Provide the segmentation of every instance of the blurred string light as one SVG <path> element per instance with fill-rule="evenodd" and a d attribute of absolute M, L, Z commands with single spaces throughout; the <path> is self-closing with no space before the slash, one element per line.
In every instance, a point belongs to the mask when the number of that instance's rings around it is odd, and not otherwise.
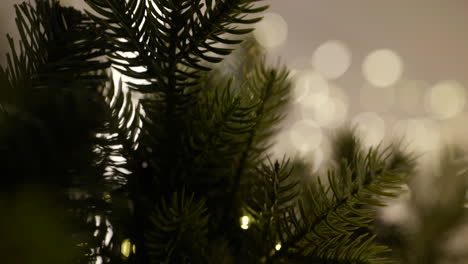
<path fill-rule="evenodd" d="M 319 73 L 309 69 L 299 71 L 295 74 L 294 83 L 293 96 L 301 118 L 313 121 L 318 127 L 337 127 L 345 120 L 348 108 L 348 98 L 342 89 L 330 83 Z"/>
<path fill-rule="evenodd" d="M 324 77 L 317 72 L 307 69 L 296 73 L 294 81 L 293 97 L 296 103 L 303 104 L 315 104 L 324 102 L 327 98 L 329 93 L 329 87 L 328 83 Z"/>
<path fill-rule="evenodd" d="M 266 13 L 261 21 L 257 24 L 256 29 L 253 34 L 258 43 L 262 46 L 269 49 L 278 47 L 282 45 L 286 40 L 288 32 L 288 27 L 286 22 L 282 16 L 276 13 Z"/>
<path fill-rule="evenodd" d="M 112 202 L 112 198 L 110 194 L 108 192 L 104 192 L 102 198 L 105 202 L 110 203 Z"/>
<path fill-rule="evenodd" d="M 322 44 L 317 48 L 313 54 L 312 59 L 312 63 L 313 67 L 327 79 L 336 79 L 342 76 L 349 68 L 351 64 L 351 53 L 347 46 L 343 43 L 339 41 L 335 40 L 331 40 Z"/>
<path fill-rule="evenodd" d="M 318 148 L 323 140 L 323 135 L 322 130 L 318 127 L 316 123 L 311 120 L 300 120 L 293 125 L 289 131 L 291 143 L 301 154 L 305 154 Z"/>
<path fill-rule="evenodd" d="M 382 49 L 371 52 L 364 60 L 363 65 L 363 73 L 368 82 L 373 85 L 377 87 L 386 87 L 391 85 L 398 81 L 401 77 L 403 70 L 403 64 L 399 56 L 393 51 L 386 49 Z"/>
<path fill-rule="evenodd" d="M 385 222 L 389 224 L 401 224 L 406 223 L 407 225 L 414 222 L 413 216 L 411 210 L 406 202 L 401 200 L 391 200 L 393 201 L 388 201 L 388 205 L 383 208 L 379 212 L 381 215 L 381 219 Z"/>
<path fill-rule="evenodd" d="M 240 222 L 241 223 L 240 227 L 245 230 L 247 230 L 249 227 L 250 222 L 250 218 L 249 217 L 244 215 L 244 216 L 241 217 Z"/>
<path fill-rule="evenodd" d="M 314 121 L 317 126 L 324 127 L 337 127 L 342 124 L 346 117 L 347 113 L 347 105 L 341 100 L 335 97 L 327 97 L 316 104 L 305 104 L 300 106 L 301 114 L 302 118 L 308 120 Z"/>
<path fill-rule="evenodd" d="M 466 101 L 466 92 L 464 87 L 458 82 L 449 80 L 447 81 L 443 81 L 436 84 L 432 87 L 428 91 L 425 98 L 425 102 L 426 110 L 433 115 L 434 118 L 439 119 L 446 119 L 451 118 L 457 115 L 464 110 L 465 105 Z"/>
<path fill-rule="evenodd" d="M 402 142 L 408 150 L 413 151 L 420 153 L 425 153 L 439 149 L 441 144 L 441 140 L 438 123 L 434 121 L 426 118 L 427 119 L 413 119 L 399 120 L 395 125 L 392 132 L 392 136 L 397 139 L 401 139 Z"/>
<path fill-rule="evenodd" d="M 311 149 L 307 147 L 307 142 L 314 139 L 312 134 L 310 139 L 304 139 L 303 144 L 296 145 L 292 143 L 291 134 L 291 130 L 284 130 L 278 135 L 276 139 L 276 143 L 272 150 L 272 157 L 275 159 L 282 159 L 285 155 L 288 157 L 298 157 L 310 161 L 311 169 L 311 173 L 316 173 L 322 166 L 326 158 L 329 153 L 329 148 L 327 139 L 323 137 L 319 133 L 320 142 L 320 146 L 315 148 Z M 304 149 L 304 143 L 306 146 Z"/>
<path fill-rule="evenodd" d="M 278 242 L 275 246 L 275 250 L 278 251 L 281 249 L 281 243 Z"/>
<path fill-rule="evenodd" d="M 128 258 L 129 257 L 131 252 L 132 246 L 130 239 L 127 238 L 122 241 L 121 248 L 121 253 L 124 257 Z"/>
<path fill-rule="evenodd" d="M 378 145 L 383 140 L 385 133 L 385 121 L 379 116 L 375 113 L 371 112 L 365 112 L 359 114 L 352 119 L 351 124 L 356 127 L 358 134 L 363 141 L 364 146 L 369 147 L 374 147 Z"/>

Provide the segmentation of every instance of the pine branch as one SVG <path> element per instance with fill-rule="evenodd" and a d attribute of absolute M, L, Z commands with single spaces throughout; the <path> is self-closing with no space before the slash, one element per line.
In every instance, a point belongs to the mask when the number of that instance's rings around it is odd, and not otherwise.
<path fill-rule="evenodd" d="M 198 104 L 197 104 L 187 129 L 189 130 L 186 141 L 187 150 L 186 155 L 189 159 L 187 162 L 187 171 L 190 171 L 191 177 L 186 182 L 197 185 L 204 185 L 208 194 L 219 189 L 223 189 L 222 193 L 232 189 L 232 167 L 225 165 L 234 163 L 238 153 L 242 151 L 242 147 L 239 143 L 238 138 L 250 132 L 253 120 L 249 116 L 250 111 L 254 109 L 253 107 L 241 107 L 241 98 L 232 95 L 231 86 L 231 81 L 225 85 L 212 88 L 204 87 Z M 190 182 L 193 178 L 195 182 Z"/>
<path fill-rule="evenodd" d="M 106 250 L 102 243 L 106 227 L 104 223 L 96 229 L 95 224 L 86 220 L 99 214 L 104 219 L 109 216 L 111 204 L 102 198 L 123 182 L 116 168 L 122 164 L 110 157 L 122 155 L 115 147 L 119 143 L 109 137 L 95 136 L 109 132 L 108 122 L 113 122 L 113 116 L 107 109 L 104 97 L 100 94 L 108 75 L 103 71 L 110 65 L 101 59 L 107 52 L 108 45 L 99 35 L 95 24 L 87 17 L 74 9 L 61 7 L 57 1 L 37 0 L 35 6 L 25 3 L 15 6 L 17 16 L 16 21 L 21 38 L 18 51 L 14 41 L 9 37 L 11 55 L 7 55 L 8 63 L 6 68 L 0 67 L 0 78 L 2 85 L 0 96 L 5 115 L 1 124 L 11 128 L 0 135 L 2 159 L 9 165 L 3 171 L 8 178 L 17 180 L 16 184 L 40 183 L 48 187 L 56 200 L 64 204 L 74 224 L 73 236 L 82 246 L 83 258 L 77 261 L 87 262 L 96 256 L 90 252 L 97 249 Z M 114 177 L 107 177 L 109 168 Z M 29 140 L 35 144 L 28 144 Z"/>
<path fill-rule="evenodd" d="M 245 138 L 244 149 L 240 155 L 235 175 L 236 182 L 235 186 L 239 186 L 246 170 L 253 167 L 264 158 L 265 152 L 269 150 L 272 145 L 270 141 L 271 137 L 275 132 L 278 124 L 284 117 L 283 110 L 289 99 L 290 84 L 288 78 L 288 72 L 284 69 L 279 71 L 267 67 L 261 62 L 252 74 L 241 95 L 245 98 L 251 98 L 247 105 L 251 104 L 255 105 L 255 109 L 252 113 L 253 123 L 252 128 Z"/>
<path fill-rule="evenodd" d="M 206 257 L 204 252 L 207 245 L 208 219 L 204 200 L 194 201 L 194 195 L 186 196 L 185 191 L 179 193 L 174 193 L 170 201 L 163 199 L 161 204 L 157 207 L 150 217 L 152 228 L 145 233 L 146 241 L 152 263 L 206 263 Z"/>
<path fill-rule="evenodd" d="M 356 262 L 373 263 L 381 263 L 386 260 L 377 256 L 389 250 L 385 247 L 373 245 L 374 236 L 371 236 L 367 233 L 360 235 L 373 219 L 373 210 L 364 208 L 367 206 L 380 206 L 385 205 L 377 198 L 397 196 L 399 188 L 405 181 L 405 175 L 389 170 L 386 164 L 389 148 L 381 152 L 371 149 L 365 157 L 358 153 L 354 154 L 353 163 L 347 166 L 345 162 L 337 174 L 331 170 L 328 174 L 329 186 L 324 185 L 319 178 L 311 185 L 305 200 L 297 204 L 297 209 L 292 209 L 282 217 L 280 225 L 282 250 L 275 254 L 280 258 L 298 255 L 305 256 L 315 256 L 327 261 L 340 261 L 340 263 Z"/>
<path fill-rule="evenodd" d="M 140 85 L 132 83 L 131 87 L 137 89 L 141 92 L 162 93 L 165 98 L 167 112 L 173 114 L 172 109 L 176 111 L 186 91 L 198 83 L 200 70 L 207 70 L 211 68 L 201 64 L 205 62 L 219 62 L 222 58 L 210 54 L 225 56 L 230 53 L 230 49 L 215 47 L 220 43 L 238 44 L 240 41 L 229 40 L 228 35 L 237 35 L 249 33 L 252 29 L 238 29 L 232 24 L 250 24 L 260 20 L 256 18 L 247 18 L 242 14 L 251 13 L 257 13 L 262 11 L 267 7 L 256 7 L 252 4 L 260 0 L 216 1 L 206 1 L 205 12 L 201 11 L 202 6 L 201 1 L 133 1 L 99 0 L 88 0 L 87 3 L 102 16 L 100 17 L 92 15 L 96 22 L 107 28 L 107 35 L 117 48 L 113 54 L 114 62 L 124 68 L 119 68 L 123 74 L 133 77 L 152 81 L 151 85 Z M 132 53 L 137 52 L 136 57 L 132 58 L 125 57 L 122 52 Z M 142 72 L 134 70 L 139 66 L 146 66 L 146 71 Z"/>
<path fill-rule="evenodd" d="M 249 239 L 253 241 L 249 243 L 249 247 L 255 246 L 255 250 L 251 250 L 256 253 L 255 258 L 267 263 L 271 262 L 272 252 L 279 241 L 279 235 L 278 222 L 285 213 L 292 209 L 295 205 L 295 201 L 299 196 L 299 192 L 298 188 L 299 181 L 291 178 L 292 168 L 287 160 L 283 159 L 280 164 L 277 160 L 274 165 L 269 159 L 267 163 L 261 164 L 257 171 L 256 178 L 252 183 L 246 203 L 247 205 L 246 210 L 251 217 L 254 224 L 248 229 Z"/>

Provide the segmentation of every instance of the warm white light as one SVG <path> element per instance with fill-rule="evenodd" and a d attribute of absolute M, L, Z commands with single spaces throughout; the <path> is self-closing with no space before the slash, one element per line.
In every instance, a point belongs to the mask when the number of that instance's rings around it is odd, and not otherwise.
<path fill-rule="evenodd" d="M 241 228 L 245 230 L 249 228 L 250 218 L 247 216 L 242 216 L 241 219 Z"/>
<path fill-rule="evenodd" d="M 287 37 L 288 28 L 286 22 L 282 16 L 276 13 L 265 13 L 263 20 L 258 23 L 254 32 L 254 36 L 259 44 L 266 48 L 274 48 L 279 46 L 284 43 Z"/>
<path fill-rule="evenodd" d="M 338 78 L 344 74 L 348 69 L 351 63 L 351 53 L 345 44 L 339 41 L 333 40 L 324 43 L 317 48 L 313 54 L 312 63 L 315 69 L 328 79 L 334 79 Z"/>
<path fill-rule="evenodd" d="M 96 259 L 95 264 L 102 264 L 103 263 L 103 259 L 102 256 L 97 256 Z"/>
<path fill-rule="evenodd" d="M 396 123 L 393 129 L 393 138 L 401 139 L 404 144 L 409 150 L 414 151 L 421 153 L 426 153 L 430 151 L 436 150 L 440 145 L 440 133 L 437 124 L 433 121 L 426 119 L 409 119 L 405 120 L 401 120 Z"/>
<path fill-rule="evenodd" d="M 332 99 L 327 97 L 328 98 L 323 99 L 313 104 L 307 104 L 301 105 L 300 109 L 301 111 L 301 115 L 303 119 L 310 120 L 314 121 L 317 126 L 325 126 L 332 122 L 335 112 L 335 107 L 334 103 Z"/>
<path fill-rule="evenodd" d="M 294 83 L 294 91 L 293 89 L 294 97 L 296 102 L 302 104 L 315 104 L 320 103 L 328 97 L 329 91 L 329 87 L 327 82 L 323 76 L 316 72 L 307 70 L 297 74 Z"/>
<path fill-rule="evenodd" d="M 308 120 L 314 121 L 317 126 L 324 127 L 336 127 L 340 125 L 344 120 L 346 116 L 347 112 L 347 105 L 338 98 L 326 97 L 328 98 L 317 100 L 316 104 L 305 104 L 300 106 L 301 114 L 302 118 Z"/>
<path fill-rule="evenodd" d="M 275 246 L 275 250 L 278 251 L 281 249 L 281 243 L 277 243 Z"/>
<path fill-rule="evenodd" d="M 290 137 L 292 145 L 301 153 L 306 153 L 314 150 L 318 148 L 322 142 L 323 136 L 321 129 L 316 125 L 316 123 L 310 120 L 300 120 L 293 125 L 290 131 Z"/>
<path fill-rule="evenodd" d="M 102 197 L 104 201 L 110 203 L 112 202 L 112 198 L 110 194 L 108 192 L 104 192 L 103 195 L 103 197 Z"/>
<path fill-rule="evenodd" d="M 363 144 L 368 147 L 375 146 L 379 145 L 383 139 L 385 134 L 385 124 L 384 120 L 375 113 L 369 112 L 365 112 L 367 113 L 362 113 L 356 116 L 352 121 L 352 125 L 356 127 L 359 135 L 362 140 Z"/>
<path fill-rule="evenodd" d="M 334 114 L 332 122 L 331 122 L 326 126 L 329 128 L 336 128 L 342 126 L 343 122 L 347 119 L 349 104 L 349 99 L 347 94 L 344 89 L 340 87 L 335 84 L 330 84 L 329 86 L 330 90 L 329 97 L 333 101 L 334 107 Z"/>
<path fill-rule="evenodd" d="M 410 210 L 407 205 L 407 204 L 402 201 L 392 201 L 384 208 L 383 208 L 381 212 L 382 216 L 382 220 L 388 223 L 393 224 L 401 224 L 406 222 L 407 223 L 411 216 L 411 214 Z"/>
<path fill-rule="evenodd" d="M 371 52 L 365 59 L 363 65 L 363 71 L 364 75 L 368 82 L 377 87 L 385 87 L 389 86 L 393 84 L 400 79 L 403 71 L 403 64 L 399 56 L 393 51 L 385 49 L 382 49 Z"/>
<path fill-rule="evenodd" d="M 121 254 L 125 257 L 129 257 L 129 256 L 131 252 L 131 245 L 132 247 L 130 240 L 131 239 L 125 239 L 122 241 L 121 248 Z"/>
<path fill-rule="evenodd" d="M 440 119 L 447 119 L 455 116 L 460 113 L 464 109 L 466 101 L 466 92 L 464 87 L 459 83 L 455 81 L 444 81 L 437 84 L 430 89 L 426 97 L 426 107 L 429 112 L 432 113 L 435 118 Z"/>

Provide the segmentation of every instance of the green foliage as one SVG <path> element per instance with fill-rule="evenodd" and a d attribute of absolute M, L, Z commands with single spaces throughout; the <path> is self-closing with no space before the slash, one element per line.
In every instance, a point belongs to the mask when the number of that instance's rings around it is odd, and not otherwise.
<path fill-rule="evenodd" d="M 395 192 L 405 180 L 402 176 L 386 169 L 383 157 L 385 151 L 381 153 L 371 149 L 365 156 L 360 153 L 355 153 L 353 160 L 354 165 L 347 165 L 345 159 L 338 175 L 335 171 L 328 171 L 328 185 L 325 185 L 318 177 L 309 187 L 305 196 L 305 200 L 298 203 L 297 210 L 291 209 L 285 216 L 281 223 L 283 232 L 281 237 L 282 245 L 287 247 L 290 252 L 284 251 L 283 255 L 296 254 L 318 257 L 328 261 L 341 261 L 371 263 L 382 263 L 383 259 L 375 258 L 380 254 L 387 251 L 386 247 L 373 245 L 374 237 L 366 233 L 360 235 L 374 217 L 371 210 L 366 206 L 383 206 L 380 197 L 391 197 L 396 196 Z"/>
<path fill-rule="evenodd" d="M 109 214 L 109 204 L 102 200 L 104 194 L 110 192 L 122 183 L 122 175 L 114 170 L 111 177 L 104 177 L 107 170 L 120 166 L 111 156 L 119 155 L 116 139 L 97 136 L 111 133 L 117 127 L 109 122 L 113 122 L 112 110 L 107 106 L 101 92 L 104 88 L 108 79 L 105 69 L 110 65 L 101 57 L 107 53 L 107 44 L 98 32 L 97 27 L 88 17 L 73 9 L 60 6 L 58 1 L 36 1 L 35 6 L 25 3 L 15 6 L 17 16 L 16 20 L 21 38 L 17 46 L 9 36 L 11 53 L 7 57 L 7 67 L 0 67 L 0 103 L 2 107 L 0 122 L 0 155 L 2 159 L 2 190 L 14 193 L 25 184 L 40 184 L 48 187 L 54 200 L 60 201 L 69 213 L 73 228 L 72 233 L 86 256 L 82 259 L 94 259 L 91 250 L 101 246 L 105 232 L 105 223 L 100 228 L 100 236 L 92 237 L 96 228 L 94 223 L 87 221 L 100 214 L 105 220 L 105 215 Z"/>
<path fill-rule="evenodd" d="M 194 202 L 194 194 L 187 198 L 184 190 L 181 194 L 174 193 L 171 200 L 168 203 L 164 198 L 160 204 L 149 218 L 153 226 L 145 235 L 152 263 L 202 263 L 207 261 L 204 252 L 207 245 L 208 222 L 209 220 L 204 200 Z"/>
<path fill-rule="evenodd" d="M 382 253 L 388 252 L 388 248 L 374 243 L 375 235 L 371 234 L 371 224 L 374 219 L 374 207 L 384 205 L 381 198 L 396 197 L 401 186 L 405 182 L 407 175 L 390 166 L 389 160 L 393 157 L 390 147 L 384 150 L 370 149 L 367 153 L 361 149 L 360 145 L 352 131 L 344 131 L 335 139 L 336 153 L 344 153 L 350 145 L 354 146 L 354 152 L 343 156 L 339 161 L 339 167 L 328 172 L 327 185 L 318 177 L 306 176 L 296 177 L 287 162 L 263 165 L 257 174 L 258 180 L 253 183 L 248 204 L 249 208 L 248 212 L 254 219 L 255 223 L 249 230 L 249 234 L 258 248 L 253 252 L 261 252 L 259 260 L 268 263 L 285 263 L 289 261 L 319 263 L 381 263 L 392 262 L 388 259 L 382 257 Z M 298 196 L 298 182 L 310 177 L 314 180 L 307 184 L 301 197 Z M 274 250 L 278 242 L 281 246 L 280 250 Z M 303 169 L 298 173 L 305 173 Z"/>
<path fill-rule="evenodd" d="M 252 182 L 248 195 L 247 202 L 247 212 L 256 221 L 249 230 L 252 241 L 249 246 L 255 247 L 251 250 L 257 253 L 252 256 L 253 260 L 265 262 L 269 257 L 270 259 L 275 247 L 280 240 L 280 236 L 282 231 L 280 226 L 281 218 L 290 210 L 294 210 L 294 203 L 298 196 L 298 187 L 299 181 L 290 178 L 292 170 L 288 160 L 283 159 L 281 163 L 277 161 L 273 164 L 269 159 L 267 163 L 262 164 L 256 169 L 257 175 L 256 180 Z M 263 259 L 254 259 L 260 256 Z"/>

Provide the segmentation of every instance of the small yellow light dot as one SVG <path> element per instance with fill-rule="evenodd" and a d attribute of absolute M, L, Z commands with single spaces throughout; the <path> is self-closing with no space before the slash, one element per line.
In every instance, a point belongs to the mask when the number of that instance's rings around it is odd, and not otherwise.
<path fill-rule="evenodd" d="M 249 224 L 250 220 L 248 216 L 244 216 L 242 217 L 241 218 L 241 228 L 246 230 L 247 229 L 249 228 Z"/>
<path fill-rule="evenodd" d="M 122 241 L 121 248 L 121 254 L 125 257 L 129 257 L 129 256 L 131 252 L 131 244 L 130 239 L 125 239 Z"/>
<path fill-rule="evenodd" d="M 275 247 L 275 250 L 278 251 L 281 249 L 281 243 L 277 243 Z"/>
<path fill-rule="evenodd" d="M 106 202 L 109 203 L 113 202 L 112 201 L 111 195 L 108 193 L 106 191 L 103 195 L 102 199 Z"/>

